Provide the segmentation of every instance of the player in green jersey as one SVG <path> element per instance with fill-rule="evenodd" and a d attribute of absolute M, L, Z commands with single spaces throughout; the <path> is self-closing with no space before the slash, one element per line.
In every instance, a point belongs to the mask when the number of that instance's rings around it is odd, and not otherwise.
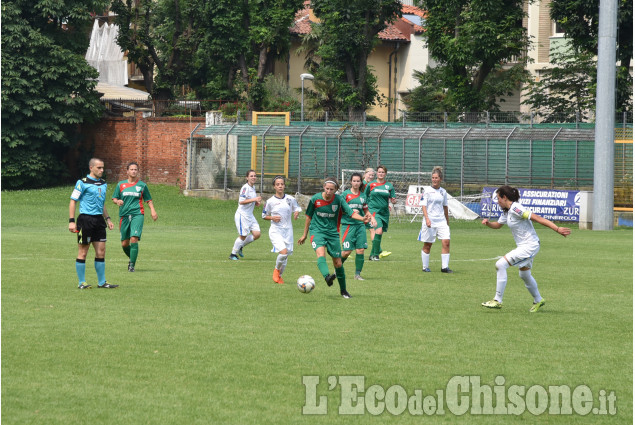
<path fill-rule="evenodd" d="M 366 229 L 364 224 L 347 216 L 343 216 L 341 222 L 343 226 L 342 231 L 342 245 L 343 249 L 342 256 L 342 262 L 345 262 L 355 249 L 355 280 L 364 280 L 361 275 L 364 263 L 364 251 L 368 247 L 366 235 Z M 363 213 L 370 218 L 370 226 L 376 225 L 374 218 L 370 215 L 364 194 L 361 190 L 362 181 L 362 177 L 360 173 L 352 173 L 350 180 L 350 189 L 343 192 L 342 195 L 349 206 L 356 212 L 361 215 Z"/>
<path fill-rule="evenodd" d="M 124 253 L 129 257 L 128 272 L 135 272 L 135 266 L 139 251 L 139 241 L 141 238 L 144 220 L 144 201 L 147 203 L 150 209 L 152 220 L 157 221 L 158 215 L 154 207 L 151 195 L 146 184 L 138 179 L 139 165 L 135 162 L 130 162 L 127 167 L 127 173 L 128 179 L 119 182 L 116 188 L 112 199 L 115 204 L 119 206 L 120 226 L 122 246 Z"/>
<path fill-rule="evenodd" d="M 380 164 L 377 168 L 377 179 L 367 185 L 364 192 L 367 199 L 368 206 L 370 211 L 377 223 L 370 256 L 370 261 L 378 261 L 380 257 L 385 257 L 391 254 L 389 251 L 382 252 L 381 245 L 382 236 L 388 229 L 390 212 L 389 207 L 389 202 L 396 203 L 394 186 L 390 183 L 386 181 L 387 168 Z"/>
<path fill-rule="evenodd" d="M 352 296 L 347 292 L 345 274 L 341 258 L 341 248 L 339 236 L 339 221 L 344 214 L 354 219 L 365 223 L 369 221 L 369 217 L 363 217 L 351 209 L 343 198 L 335 193 L 338 188 L 338 184 L 335 178 L 328 178 L 324 183 L 322 192 L 315 194 L 311 199 L 306 210 L 306 218 L 304 232 L 297 244 L 301 245 L 305 243 L 310 229 L 311 239 L 311 244 L 317 255 L 317 265 L 328 286 L 332 286 L 333 282 L 337 276 L 342 297 L 348 299 Z M 325 256 L 327 252 L 331 256 L 335 270 L 335 274 L 330 274 Z"/>

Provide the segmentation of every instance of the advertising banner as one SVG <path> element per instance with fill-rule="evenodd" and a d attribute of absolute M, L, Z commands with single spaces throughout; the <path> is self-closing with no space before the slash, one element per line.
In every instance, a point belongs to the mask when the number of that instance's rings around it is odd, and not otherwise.
<path fill-rule="evenodd" d="M 543 217 L 553 221 L 563 221 L 578 222 L 580 211 L 580 198 L 579 191 L 544 189 L 534 189 L 518 188 L 521 197 L 519 201 L 522 205 L 529 208 L 535 213 Z M 499 205 L 495 191 L 498 187 L 484 187 L 481 200 L 481 216 L 488 218 L 496 218 L 500 216 L 502 211 Z"/>

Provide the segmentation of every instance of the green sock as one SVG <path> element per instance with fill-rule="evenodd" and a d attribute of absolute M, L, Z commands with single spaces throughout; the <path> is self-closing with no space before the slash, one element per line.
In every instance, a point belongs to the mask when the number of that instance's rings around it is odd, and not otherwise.
<path fill-rule="evenodd" d="M 122 248 L 124 252 L 127 256 L 129 259 L 130 257 L 130 245 L 126 246 L 122 246 Z"/>
<path fill-rule="evenodd" d="M 130 246 L 130 262 L 134 264 L 135 264 L 138 256 L 138 249 L 139 251 L 138 243 L 131 243 Z"/>
<path fill-rule="evenodd" d="M 350 257 L 343 257 L 341 258 L 342 260 L 342 264 Z"/>
<path fill-rule="evenodd" d="M 382 235 L 380 235 L 376 234 L 372 244 L 372 248 L 371 255 L 378 256 L 381 251 L 381 241 Z"/>
<path fill-rule="evenodd" d="M 329 269 L 325 257 L 318 257 L 317 261 L 317 265 L 320 272 L 323 276 L 325 278 L 329 276 Z"/>
<path fill-rule="evenodd" d="M 355 263 L 356 275 L 360 275 L 363 268 L 364 262 L 364 255 L 362 254 L 356 254 L 355 261 Z"/>
<path fill-rule="evenodd" d="M 335 273 L 337 277 L 341 292 L 346 290 L 346 281 L 344 267 L 342 266 L 343 267 L 335 268 Z"/>

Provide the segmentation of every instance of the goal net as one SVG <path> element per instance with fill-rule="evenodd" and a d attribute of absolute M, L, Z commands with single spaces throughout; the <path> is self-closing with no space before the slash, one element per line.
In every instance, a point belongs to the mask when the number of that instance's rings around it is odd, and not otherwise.
<path fill-rule="evenodd" d="M 421 220 L 421 209 L 420 205 L 421 195 L 430 182 L 431 172 L 400 172 L 390 171 L 387 176 L 387 180 L 394 185 L 397 202 L 391 206 L 391 220 L 395 219 L 398 222 L 414 222 L 417 218 Z M 448 208 L 451 216 L 458 219 L 473 220 L 477 218 L 478 214 L 464 204 L 471 202 L 480 202 L 480 195 L 476 195 L 464 197 L 460 200 L 448 195 Z M 350 178 L 353 173 L 358 173 L 364 176 L 364 170 L 343 169 L 341 175 L 341 184 L 340 193 L 350 188 Z M 478 201 L 474 200 L 478 196 Z"/>

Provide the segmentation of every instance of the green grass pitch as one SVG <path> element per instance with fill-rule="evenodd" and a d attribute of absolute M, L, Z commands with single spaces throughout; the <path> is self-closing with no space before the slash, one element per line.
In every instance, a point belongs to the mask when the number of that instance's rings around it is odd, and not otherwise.
<path fill-rule="evenodd" d="M 393 255 L 379 262 L 365 262 L 363 283 L 353 280 L 353 259 L 345 264 L 351 300 L 341 299 L 336 284 L 329 289 L 319 275 L 311 245 L 296 246 L 285 273 L 286 285 L 276 285 L 270 280 L 275 260 L 267 234 L 269 224 L 261 220 L 263 238 L 245 248 L 245 258 L 235 263 L 227 259 L 236 235 L 233 219 L 236 203 L 183 197 L 176 188 L 150 185 L 160 220 L 146 218 L 136 273 L 129 273 L 117 230 L 109 232 L 106 257 L 108 281 L 121 285 L 117 290 L 78 290 L 74 262 L 77 252 L 75 236 L 67 231 L 68 203 L 72 187 L 2 193 L 2 423 L 10 424 L 173 424 L 432 423 L 633 423 L 633 234 L 631 228 L 605 232 L 574 230 L 568 239 L 536 224 L 542 245 L 532 271 L 547 304 L 538 314 L 528 314 L 532 300 L 515 268 L 510 268 L 503 310 L 492 311 L 479 306 L 495 292 L 495 259 L 515 246 L 509 229 L 491 230 L 475 222 L 452 222 L 451 266 L 456 274 L 440 274 L 440 242 L 432 246 L 431 274 L 421 273 L 420 244 L 416 239 L 421 224 L 392 224 L 382 243 Z M 419 389 L 424 396 L 444 391 L 455 376 L 472 376 L 494 389 L 496 376 L 505 379 L 496 391 L 514 386 L 588 386 L 593 393 L 593 408 L 599 408 L 598 393 L 615 393 L 616 414 L 538 414 L 505 415 L 453 414 L 446 405 L 443 414 L 417 416 L 414 411 L 372 410 L 391 403 L 369 390 L 403 388 L 409 398 Z M 364 384 L 355 397 L 364 415 L 341 415 L 338 408 L 349 403 L 342 384 L 348 376 L 363 377 Z M 302 377 L 319 376 L 319 384 L 311 390 L 326 409 L 326 415 L 303 415 L 303 406 L 312 404 Z M 299 293 L 294 280 L 303 273 L 314 276 L 318 287 L 310 294 Z M 92 247 L 87 260 L 87 282 L 96 285 Z M 295 226 L 295 240 L 302 234 L 303 216 Z M 108 201 L 110 216 L 117 217 L 117 207 Z"/>

